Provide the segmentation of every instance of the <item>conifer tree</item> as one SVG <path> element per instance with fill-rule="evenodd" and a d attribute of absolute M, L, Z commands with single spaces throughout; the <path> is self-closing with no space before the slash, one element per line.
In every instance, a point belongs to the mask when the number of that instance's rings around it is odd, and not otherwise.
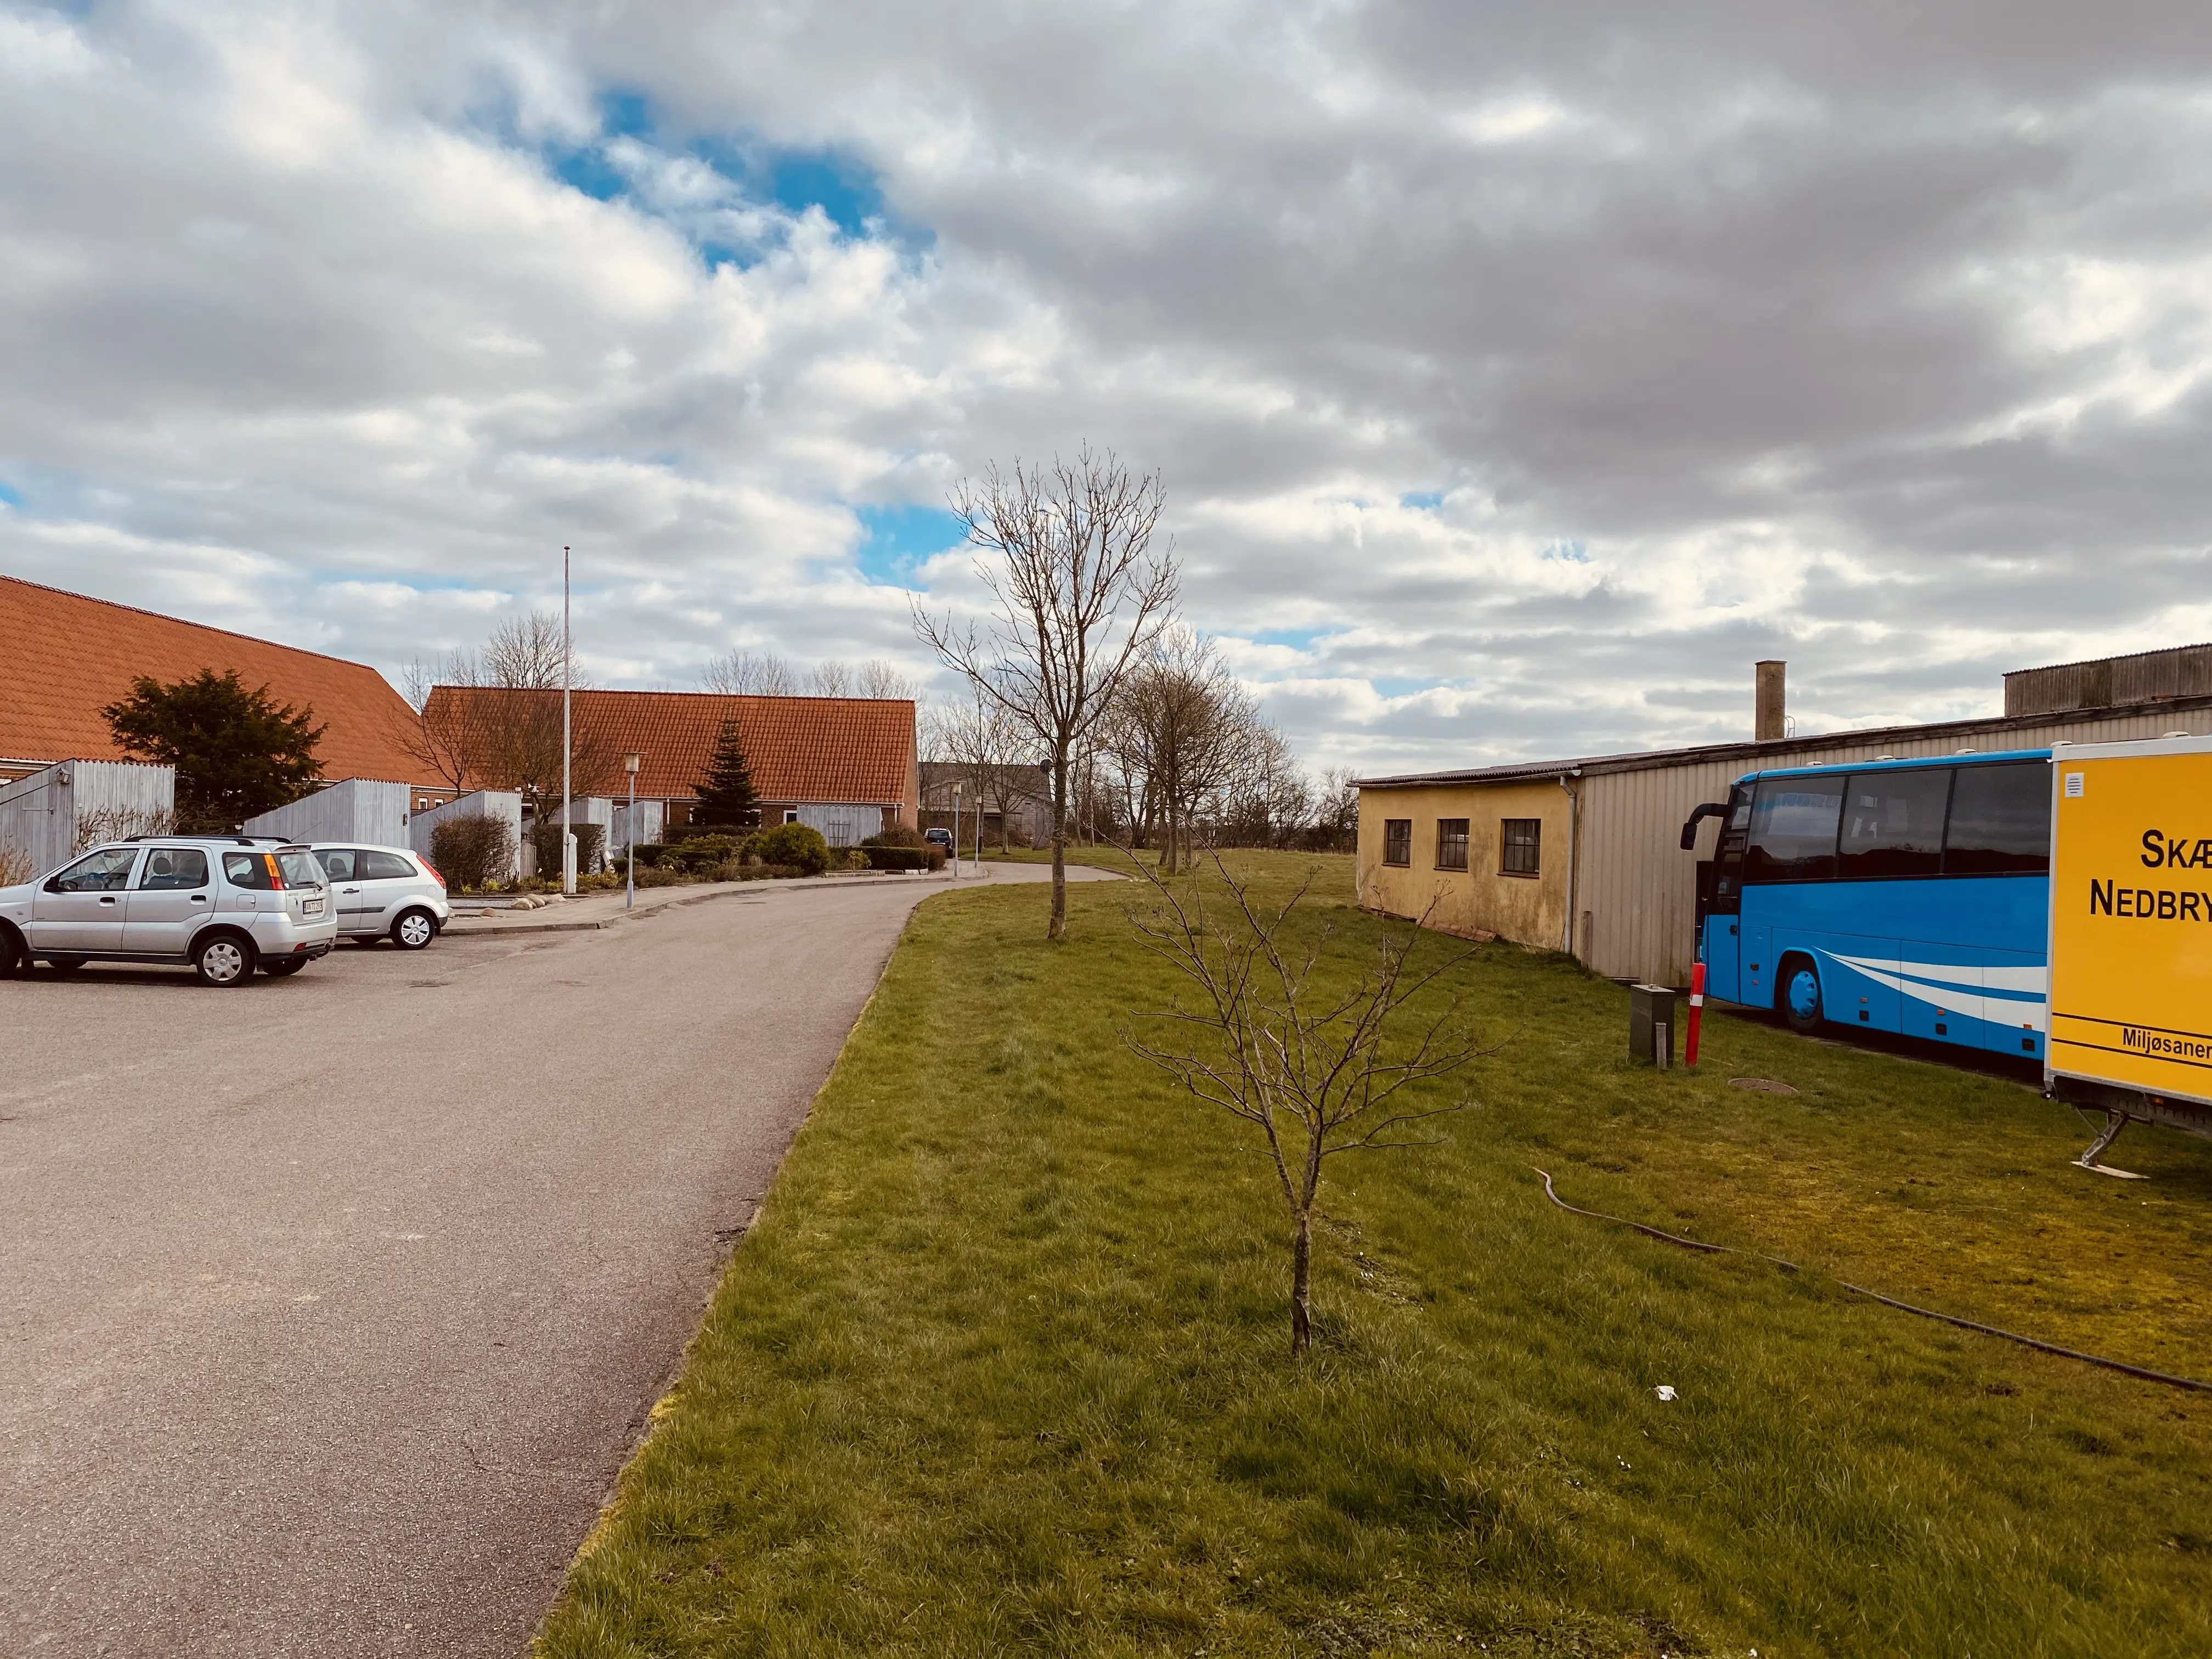
<path fill-rule="evenodd" d="M 757 826 L 760 800 L 734 719 L 724 720 L 703 776 L 695 790 L 694 823 L 744 828 Z"/>

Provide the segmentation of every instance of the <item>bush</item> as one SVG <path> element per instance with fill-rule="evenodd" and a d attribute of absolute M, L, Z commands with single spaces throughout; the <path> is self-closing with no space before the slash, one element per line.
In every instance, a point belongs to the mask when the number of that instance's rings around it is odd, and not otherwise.
<path fill-rule="evenodd" d="M 767 865 L 792 866 L 806 875 L 819 875 L 830 867 L 833 856 L 822 834 L 809 826 L 795 823 L 781 824 L 758 833 L 746 843 L 745 853 L 761 858 Z"/>
<path fill-rule="evenodd" d="M 446 819 L 432 830 L 430 860 L 453 891 L 479 890 L 507 878 L 514 867 L 516 844 L 513 827 L 504 819 L 478 815 Z"/>
<path fill-rule="evenodd" d="M 929 844 L 920 830 L 904 824 L 896 824 L 873 836 L 864 838 L 860 846 L 865 848 L 921 848 Z"/>
<path fill-rule="evenodd" d="M 666 848 L 665 843 L 637 843 L 634 849 L 636 860 L 641 868 L 654 866 L 659 864 Z"/>
<path fill-rule="evenodd" d="M 660 850 L 659 862 L 664 866 L 672 866 L 695 873 L 703 873 L 741 856 L 746 843 L 740 838 L 726 833 L 713 833 L 689 837 L 680 842 L 666 845 Z"/>
<path fill-rule="evenodd" d="M 946 861 L 944 849 L 934 846 L 912 847 L 864 844 L 863 849 L 872 867 L 881 870 L 942 870 Z"/>
<path fill-rule="evenodd" d="M 537 857 L 538 877 L 558 883 L 562 874 L 562 841 L 563 826 L 556 821 L 539 820 L 532 823 L 529 836 Z M 604 826 L 579 823 L 572 826 L 577 839 L 577 866 L 580 875 L 592 870 L 599 862 L 604 835 Z"/>
<path fill-rule="evenodd" d="M 635 878 L 636 887 L 642 889 L 687 884 L 687 878 L 676 869 L 644 865 L 641 860 Z"/>

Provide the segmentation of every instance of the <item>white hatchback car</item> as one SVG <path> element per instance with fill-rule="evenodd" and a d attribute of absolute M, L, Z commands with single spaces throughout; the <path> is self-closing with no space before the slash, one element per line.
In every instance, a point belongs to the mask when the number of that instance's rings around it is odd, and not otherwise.
<path fill-rule="evenodd" d="M 443 878 L 429 862 L 408 848 L 356 843 L 313 843 L 310 849 L 330 878 L 336 900 L 339 936 L 362 940 L 386 935 L 402 950 L 427 948 L 451 918 L 451 908 Z"/>
<path fill-rule="evenodd" d="M 250 981 L 257 966 L 270 975 L 288 976 L 331 950 L 337 930 L 331 894 L 321 867 L 305 848 L 273 839 L 238 836 L 159 836 L 108 844 L 94 849 L 42 878 L 0 890 L 0 973 L 13 972 L 37 959 L 67 972 L 94 960 L 190 963 L 206 984 L 230 988 Z"/>

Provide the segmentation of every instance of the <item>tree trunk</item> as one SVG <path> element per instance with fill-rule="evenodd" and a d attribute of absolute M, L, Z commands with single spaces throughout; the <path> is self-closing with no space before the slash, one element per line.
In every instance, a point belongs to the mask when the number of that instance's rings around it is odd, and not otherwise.
<path fill-rule="evenodd" d="M 1064 939 L 1066 931 L 1066 892 L 1065 854 L 1066 834 L 1067 745 L 1064 743 L 1055 747 L 1053 767 L 1052 857 L 1052 894 L 1048 939 L 1055 941 Z"/>
<path fill-rule="evenodd" d="M 1292 1351 L 1294 1358 L 1308 1352 L 1311 1344 L 1310 1285 L 1311 1246 L 1310 1208 L 1302 1208 L 1297 1212 L 1293 1259 Z"/>

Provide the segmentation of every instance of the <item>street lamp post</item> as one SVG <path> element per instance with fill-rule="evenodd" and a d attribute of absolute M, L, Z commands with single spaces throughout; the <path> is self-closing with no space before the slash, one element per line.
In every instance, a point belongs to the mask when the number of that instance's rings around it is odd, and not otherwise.
<path fill-rule="evenodd" d="M 963 786 L 956 781 L 953 791 L 955 805 L 955 821 L 953 828 L 951 848 L 952 878 L 957 881 L 959 878 L 960 834 Z"/>
<path fill-rule="evenodd" d="M 629 802 L 625 824 L 625 839 L 626 909 L 635 908 L 635 857 L 636 819 L 636 781 L 641 762 L 641 755 L 629 752 L 624 756 L 624 769 L 628 775 Z"/>
<path fill-rule="evenodd" d="M 577 839 L 574 832 L 573 816 L 571 696 L 570 548 L 563 546 L 563 653 L 562 665 L 563 799 L 562 811 L 563 885 L 564 896 L 574 898 L 576 890 Z"/>

